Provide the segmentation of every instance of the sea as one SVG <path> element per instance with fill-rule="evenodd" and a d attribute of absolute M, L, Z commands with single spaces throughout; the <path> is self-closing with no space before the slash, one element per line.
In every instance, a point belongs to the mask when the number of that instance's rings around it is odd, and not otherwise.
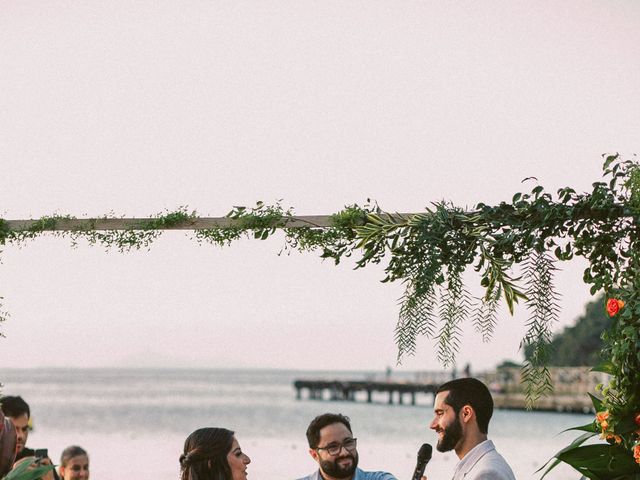
<path fill-rule="evenodd" d="M 366 470 L 384 470 L 392 473 L 400 480 L 409 480 L 413 472 L 419 447 L 426 442 L 436 445 L 436 435 L 427 427 L 432 418 L 431 396 L 418 396 L 417 405 L 389 405 L 386 396 L 375 397 L 370 405 L 357 396 L 355 401 L 337 401 L 298 399 L 293 384 L 294 379 L 372 379 L 377 372 L 338 372 L 274 370 L 154 369 L 0 369 L 2 395 L 20 395 L 30 404 L 33 422 L 27 445 L 32 448 L 47 448 L 54 463 L 58 463 L 61 450 L 70 445 L 80 445 L 89 452 L 92 480 L 140 479 L 175 480 L 179 478 L 178 458 L 189 433 L 198 428 L 208 426 L 224 427 L 234 430 L 242 448 L 252 459 L 247 478 L 257 480 L 297 479 L 314 471 L 318 466 L 309 455 L 305 432 L 310 420 L 320 413 L 337 412 L 350 416 L 354 435 L 358 438 L 359 466 Z M 517 479 L 540 479 L 543 473 L 536 471 L 578 434 L 562 430 L 591 422 L 592 415 L 547 412 L 496 410 L 491 421 L 489 436 L 512 467 Z M 425 473 L 429 480 L 451 479 L 457 460 L 454 453 L 440 453 L 435 451 Z M 551 480 L 579 479 L 580 475 L 568 466 L 560 465 L 544 478 Z"/>

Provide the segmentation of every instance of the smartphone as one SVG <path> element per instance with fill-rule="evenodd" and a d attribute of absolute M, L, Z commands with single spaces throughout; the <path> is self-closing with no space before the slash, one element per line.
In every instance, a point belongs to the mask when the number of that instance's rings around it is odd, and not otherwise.
<path fill-rule="evenodd" d="M 48 456 L 48 449 L 44 448 L 46 449 L 35 449 L 34 454 L 34 455 L 37 460 L 47 458 Z"/>

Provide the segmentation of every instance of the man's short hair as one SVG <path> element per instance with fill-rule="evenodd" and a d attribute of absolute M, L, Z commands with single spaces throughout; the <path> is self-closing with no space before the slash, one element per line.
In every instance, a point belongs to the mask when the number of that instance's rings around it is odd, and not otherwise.
<path fill-rule="evenodd" d="M 443 392 L 448 392 L 444 402 L 452 407 L 457 415 L 463 406 L 469 405 L 475 410 L 479 430 L 483 433 L 487 435 L 489 422 L 492 416 L 494 406 L 492 397 L 487 387 L 480 381 L 474 378 L 458 378 L 445 383 L 438 388 L 436 394 Z"/>
<path fill-rule="evenodd" d="M 307 429 L 306 434 L 309 445 L 310 448 L 314 449 L 318 446 L 320 439 L 320 430 L 325 427 L 337 423 L 342 423 L 352 433 L 349 417 L 339 414 L 329 413 L 325 413 L 314 418 L 309 425 Z"/>
<path fill-rule="evenodd" d="M 8 417 L 16 418 L 26 414 L 29 419 L 30 417 L 30 409 L 28 404 L 19 396 L 5 396 L 0 399 L 0 404 L 3 414 Z"/>

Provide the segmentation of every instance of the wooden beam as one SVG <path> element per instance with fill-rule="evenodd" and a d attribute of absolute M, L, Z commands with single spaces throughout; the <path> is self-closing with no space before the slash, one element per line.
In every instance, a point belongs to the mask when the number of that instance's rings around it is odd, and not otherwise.
<path fill-rule="evenodd" d="M 101 231 L 116 230 L 146 230 L 145 225 L 157 220 L 157 218 L 101 218 L 79 219 L 57 218 L 53 227 L 42 229 L 46 231 L 64 231 L 97 230 Z M 242 226 L 242 221 L 225 217 L 195 217 L 173 225 L 164 226 L 159 230 L 198 230 L 220 228 L 228 228 L 236 226 Z M 306 227 L 327 228 L 332 226 L 330 215 L 315 215 L 311 216 L 297 216 L 285 217 L 274 226 L 278 228 L 297 228 Z M 26 230 L 41 224 L 41 220 L 6 220 L 5 224 L 11 231 Z M 390 216 L 400 219 L 409 217 L 416 214 L 406 214 L 382 214 L 381 216 Z"/>
<path fill-rule="evenodd" d="M 52 231 L 102 230 L 144 230 L 147 223 L 152 222 L 157 218 L 111 218 L 89 219 L 68 219 L 56 219 L 54 228 L 45 228 L 45 230 Z M 241 225 L 241 221 L 225 217 L 200 217 L 186 220 L 176 224 L 163 227 L 162 230 L 196 230 L 218 228 L 226 228 Z M 302 216 L 298 217 L 289 217 L 280 222 L 279 227 L 328 227 L 330 216 Z M 41 222 L 38 220 L 7 220 L 6 224 L 10 230 L 27 230 Z"/>

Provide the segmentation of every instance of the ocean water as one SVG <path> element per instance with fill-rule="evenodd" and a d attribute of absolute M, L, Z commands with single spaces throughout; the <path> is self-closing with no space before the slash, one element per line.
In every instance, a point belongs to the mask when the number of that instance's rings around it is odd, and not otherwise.
<path fill-rule="evenodd" d="M 3 395 L 22 395 L 31 406 L 34 428 L 26 444 L 32 448 L 47 448 L 55 464 L 66 445 L 77 444 L 89 450 L 91 465 L 91 477 L 95 480 L 113 480 L 127 478 L 174 480 L 179 476 L 178 461 L 185 437 L 198 427 L 221 426 L 234 430 L 243 449 L 253 460 L 248 470 L 249 478 L 257 480 L 295 479 L 312 472 L 317 466 L 309 455 L 305 435 L 307 425 L 314 416 L 328 411 L 344 413 L 350 417 L 358 445 L 361 467 L 366 470 L 387 470 L 400 480 L 411 478 L 417 451 L 423 442 L 435 443 L 435 434 L 427 428 L 432 417 L 430 399 L 426 396 L 418 398 L 418 405 L 387 405 L 385 395 L 372 404 L 358 402 L 297 400 L 292 383 L 295 378 L 366 378 L 366 373 L 307 372 L 259 370 L 44 369 L 2 369 L 0 373 Z M 590 415 L 497 410 L 491 422 L 489 435 L 513 469 L 517 479 L 538 479 L 542 475 L 533 473 L 556 452 L 568 444 L 576 435 L 569 433 L 558 435 L 564 429 L 592 421 Z M 436 452 L 426 471 L 429 480 L 450 479 L 457 462 L 456 454 Z M 560 466 L 545 478 L 552 480 L 578 479 L 579 475 L 569 467 Z"/>

